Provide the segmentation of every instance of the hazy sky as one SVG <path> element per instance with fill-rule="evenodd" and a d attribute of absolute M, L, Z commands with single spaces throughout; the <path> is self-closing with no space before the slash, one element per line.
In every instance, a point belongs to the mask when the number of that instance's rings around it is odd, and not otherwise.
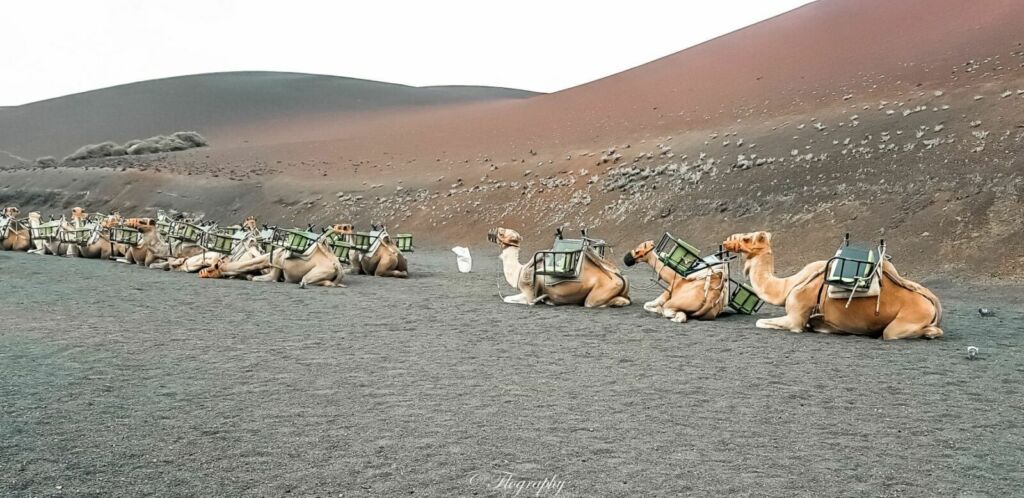
<path fill-rule="evenodd" d="M 802 5 L 810 0 L 766 0 L 562 1 L 554 0 L 478 1 L 416 0 L 402 1 L 124 0 L 3 0 L 0 28 L 0 105 L 15 105 L 128 82 L 188 74 L 242 70 L 294 71 L 357 77 L 419 86 L 447 84 L 493 85 L 549 92 L 581 84 L 652 60 Z"/>

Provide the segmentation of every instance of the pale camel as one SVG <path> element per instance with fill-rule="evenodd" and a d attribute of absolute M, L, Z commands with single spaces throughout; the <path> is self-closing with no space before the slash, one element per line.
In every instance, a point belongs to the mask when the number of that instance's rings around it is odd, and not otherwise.
<path fill-rule="evenodd" d="M 231 253 L 227 254 L 210 250 L 205 250 L 188 258 L 180 257 L 169 260 L 168 265 L 171 270 L 194 273 L 210 267 L 220 261 L 231 262 L 240 262 L 256 258 L 263 254 L 259 237 L 260 233 L 255 216 L 248 216 L 240 226 L 239 230 L 242 234 L 241 238 L 234 243 Z"/>
<path fill-rule="evenodd" d="M 63 217 L 57 222 L 59 228 L 57 232 L 53 237 L 45 239 L 33 239 L 32 243 L 35 248 L 28 251 L 30 253 L 43 255 L 48 254 L 60 256 L 73 256 L 75 253 L 75 244 L 60 241 L 60 232 L 73 230 L 75 226 L 68 222 L 67 218 Z M 35 228 L 41 225 L 41 218 L 37 212 L 34 218 L 30 212 L 29 220 L 30 224 L 30 228 Z M 83 213 L 80 208 L 74 208 L 72 212 L 73 220 L 80 221 Z"/>
<path fill-rule="evenodd" d="M 330 229 L 321 234 L 311 246 L 303 254 L 296 254 L 284 249 L 276 249 L 268 253 L 248 260 L 235 262 L 219 261 L 212 266 L 199 272 L 200 278 L 221 278 L 254 274 L 266 271 L 263 275 L 252 277 L 252 281 L 265 282 L 279 282 L 298 283 L 303 288 L 312 285 L 332 287 L 336 286 L 343 287 L 341 281 L 345 272 L 336 256 L 328 244 L 328 237 L 339 236 L 345 233 L 342 225 L 333 225 Z"/>
<path fill-rule="evenodd" d="M 23 220 L 18 220 L 17 217 L 20 212 L 17 207 L 6 207 L 0 217 L 0 249 L 11 251 L 26 251 L 32 248 L 29 226 L 25 224 Z"/>
<path fill-rule="evenodd" d="M 519 260 L 521 239 L 520 234 L 514 230 L 503 228 L 496 228 L 489 233 L 489 238 L 501 247 L 500 258 L 503 264 L 503 273 L 508 284 L 519 290 L 521 294 L 505 297 L 503 302 L 515 304 L 527 304 L 532 305 L 542 301 L 554 305 L 571 304 L 582 305 L 586 307 L 622 307 L 630 304 L 628 280 L 611 261 L 603 257 L 591 248 L 584 248 L 582 265 L 578 279 L 563 281 L 549 285 L 543 276 L 534 277 L 534 262 L 523 265 Z"/>
<path fill-rule="evenodd" d="M 387 277 L 408 278 L 408 264 L 405 256 L 390 237 L 385 228 L 382 227 L 379 234 L 367 252 L 352 251 L 351 262 L 356 274 L 361 274 Z"/>
<path fill-rule="evenodd" d="M 917 338 L 937 338 L 944 334 L 939 327 L 942 311 L 940 301 L 931 291 L 916 283 L 901 277 L 892 264 L 887 261 L 882 266 L 879 298 L 858 297 L 850 300 L 847 308 L 847 300 L 822 298 L 819 304 L 819 294 L 826 296 L 828 292 L 820 292 L 825 276 L 827 261 L 819 261 L 809 264 L 796 274 L 785 279 L 774 276 L 774 256 L 771 244 L 771 233 L 761 232 L 731 235 L 723 245 L 726 250 L 745 255 L 744 271 L 749 275 L 753 290 L 764 302 L 785 306 L 786 315 L 778 318 L 757 320 L 757 327 L 801 332 L 809 330 L 824 333 L 839 333 L 878 336 L 886 340 Z M 817 307 L 818 312 L 811 318 Z"/>
<path fill-rule="evenodd" d="M 181 259 L 188 259 L 194 256 L 201 255 L 205 250 L 198 241 L 194 242 L 175 238 L 168 236 L 168 265 L 172 260 Z M 189 223 L 195 225 L 198 230 L 211 230 L 213 226 L 201 226 L 193 220 L 179 220 L 180 223 Z M 164 266 L 165 270 L 168 267 Z"/>
<path fill-rule="evenodd" d="M 727 265 L 719 265 L 703 269 L 684 277 L 662 263 L 656 255 L 654 241 L 645 241 L 624 256 L 624 264 L 631 267 L 639 261 L 645 262 L 655 270 L 661 280 L 667 283 L 668 288 L 657 298 L 644 304 L 644 309 L 671 319 L 675 322 L 686 322 L 689 317 L 701 320 L 714 320 L 727 307 L 729 297 L 728 286 L 729 278 Z"/>

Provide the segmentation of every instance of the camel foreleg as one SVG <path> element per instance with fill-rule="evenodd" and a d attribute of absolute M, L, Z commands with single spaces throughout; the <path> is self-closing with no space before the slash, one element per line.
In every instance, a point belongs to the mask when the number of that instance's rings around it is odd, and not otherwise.
<path fill-rule="evenodd" d="M 503 297 L 503 302 L 511 304 L 523 304 L 527 305 L 531 304 L 531 299 L 524 293 Z"/>

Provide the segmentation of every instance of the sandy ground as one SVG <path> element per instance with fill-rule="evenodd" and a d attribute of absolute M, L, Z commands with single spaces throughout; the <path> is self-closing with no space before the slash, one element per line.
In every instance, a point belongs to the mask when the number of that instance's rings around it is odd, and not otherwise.
<path fill-rule="evenodd" d="M 405 281 L 350 276 L 344 289 L 300 289 L 292 285 L 212 281 L 111 263 L 0 253 L 0 308 L 7 311 L 0 341 L 0 496 L 513 496 L 520 481 L 553 479 L 562 485 L 560 496 L 645 496 L 745 494 L 763 496 L 1012 495 L 1024 484 L 1022 305 L 1021 287 L 964 288 L 951 282 L 928 282 L 945 301 L 945 339 L 886 343 L 875 339 L 755 330 L 754 317 L 732 316 L 710 323 L 675 324 L 643 312 L 639 305 L 617 310 L 512 306 L 499 302 L 494 248 L 475 247 L 478 273 L 457 274 L 450 252 L 428 251 L 412 254 L 413 278 Z M 651 299 L 647 274 L 633 269 L 636 301 Z M 978 361 L 964 358 L 968 344 L 981 348 Z M 995 309 L 996 317 L 978 318 L 978 306 Z"/>

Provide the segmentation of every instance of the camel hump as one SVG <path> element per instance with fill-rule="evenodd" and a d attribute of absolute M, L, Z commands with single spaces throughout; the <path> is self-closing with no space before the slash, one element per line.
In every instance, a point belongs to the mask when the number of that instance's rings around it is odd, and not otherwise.
<path fill-rule="evenodd" d="M 584 256 L 599 268 L 613 275 L 620 275 L 621 271 L 614 263 L 599 254 L 596 250 L 589 248 L 583 250 Z"/>

